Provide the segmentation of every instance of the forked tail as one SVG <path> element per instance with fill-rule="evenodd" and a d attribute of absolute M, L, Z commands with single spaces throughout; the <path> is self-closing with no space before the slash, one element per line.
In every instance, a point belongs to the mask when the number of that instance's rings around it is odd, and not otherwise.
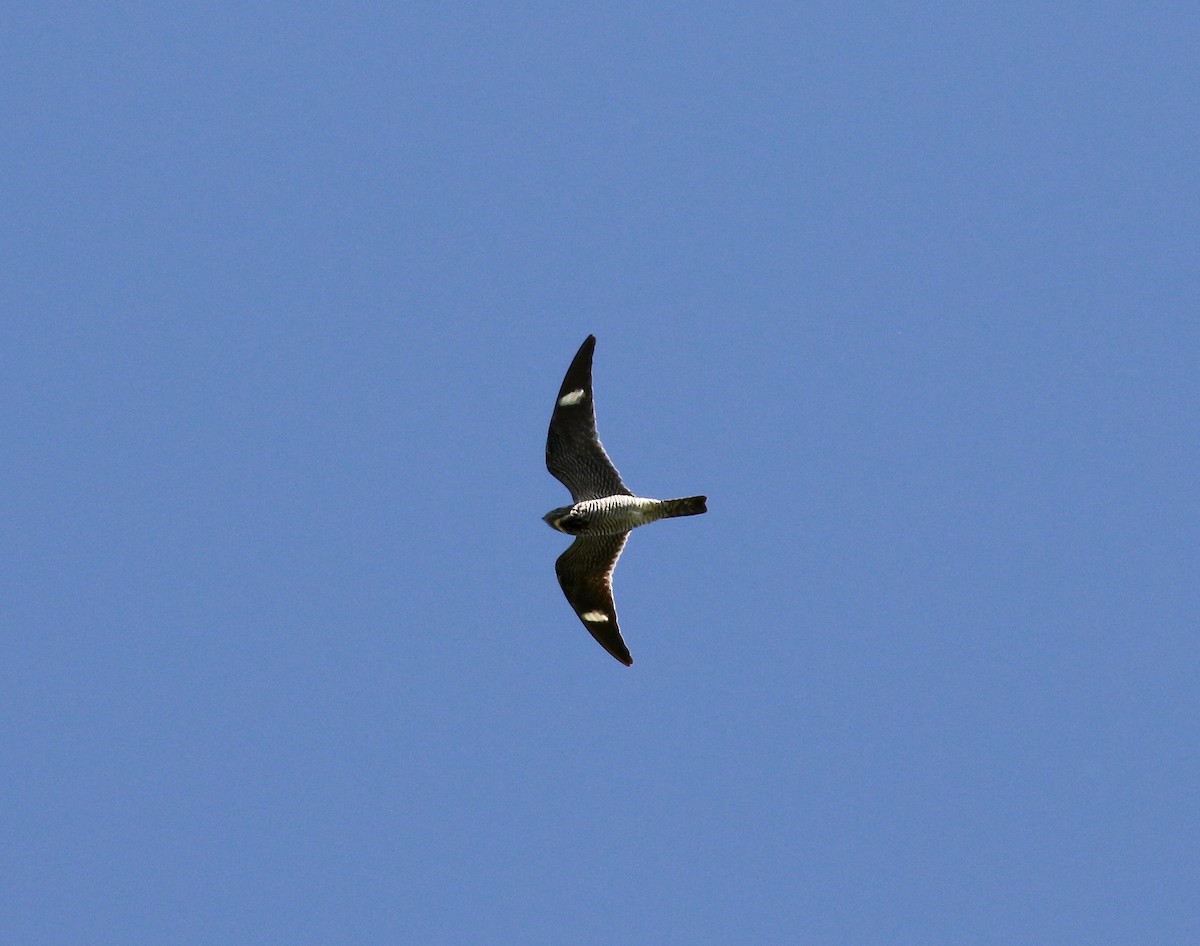
<path fill-rule="evenodd" d="M 682 517 L 702 514 L 706 512 L 706 496 L 694 496 L 680 499 L 664 500 L 662 506 L 663 518 Z"/>

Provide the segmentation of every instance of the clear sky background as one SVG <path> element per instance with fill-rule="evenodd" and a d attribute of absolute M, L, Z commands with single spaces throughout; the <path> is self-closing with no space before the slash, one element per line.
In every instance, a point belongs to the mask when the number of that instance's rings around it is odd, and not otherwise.
<path fill-rule="evenodd" d="M 0 30 L 1 587 L 0 942 L 16 944 L 1187 944 L 1200 943 L 1200 240 L 1199 13 L 1194 3 L 1068 3 L 182 4 L 14 3 Z M 543 468 L 545 430 L 563 372 L 586 334 L 595 333 L 599 432 L 629 486 L 648 496 L 709 495 L 710 514 L 635 532 L 616 574 L 617 602 L 635 665 L 626 670 L 592 642 L 558 591 L 552 562 L 568 543 L 539 520 L 568 494 Z"/>

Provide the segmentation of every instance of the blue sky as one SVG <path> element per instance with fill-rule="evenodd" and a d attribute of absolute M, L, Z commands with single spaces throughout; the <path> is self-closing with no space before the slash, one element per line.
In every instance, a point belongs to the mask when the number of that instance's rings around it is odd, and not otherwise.
<path fill-rule="evenodd" d="M 0 678 L 3 750 L 0 941 L 25 944 L 402 943 L 1192 944 L 1200 940 L 1200 679 L 1198 505 L 1200 135 L 1194 89 L 1200 15 L 1187 4 L 513 4 L 218 4 L 16 4 L 0 37 L 3 187 L 0 355 L 3 518 Z M 552 563 L 566 543 L 539 520 L 567 495 L 542 464 L 546 425 L 566 364 L 592 332 L 599 431 L 627 483 L 647 496 L 708 495 L 710 513 L 635 533 L 616 573 L 617 602 L 635 666 L 627 671 L 590 640 L 559 594 Z"/>

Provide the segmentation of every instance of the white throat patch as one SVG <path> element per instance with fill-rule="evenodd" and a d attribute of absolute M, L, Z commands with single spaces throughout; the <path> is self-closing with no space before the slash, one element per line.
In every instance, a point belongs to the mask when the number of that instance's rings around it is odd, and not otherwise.
<path fill-rule="evenodd" d="M 559 398 L 558 403 L 561 406 L 574 406 L 578 404 L 583 400 L 585 393 L 583 389 L 576 389 L 565 394 Z"/>

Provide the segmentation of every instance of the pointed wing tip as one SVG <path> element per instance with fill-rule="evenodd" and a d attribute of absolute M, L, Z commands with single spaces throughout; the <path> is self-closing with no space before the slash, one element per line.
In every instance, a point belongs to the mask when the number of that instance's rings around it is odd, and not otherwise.
<path fill-rule="evenodd" d="M 584 357 L 590 360 L 593 357 L 596 340 L 595 335 L 589 334 L 583 342 L 577 352 L 576 358 Z"/>
<path fill-rule="evenodd" d="M 602 635 L 592 626 L 585 622 L 585 626 L 600 645 L 616 660 L 627 667 L 633 665 L 633 659 L 619 632 L 611 635 Z"/>
<path fill-rule="evenodd" d="M 585 622 L 585 625 L 595 639 L 603 648 L 606 652 L 620 663 L 627 667 L 633 665 L 633 658 L 618 629 L 608 634 L 599 633 L 597 629 Z M 615 611 L 612 618 L 615 622 Z"/>
<path fill-rule="evenodd" d="M 633 659 L 628 649 L 618 634 L 615 638 L 611 637 L 604 637 L 597 633 L 594 628 L 585 624 L 585 625 L 596 641 L 611 657 L 626 667 L 632 666 Z"/>
<path fill-rule="evenodd" d="M 589 335 L 580 346 L 567 370 L 560 391 L 560 397 L 570 391 L 573 386 L 586 387 L 590 397 L 591 377 L 591 367 L 596 339 L 594 335 Z"/>

